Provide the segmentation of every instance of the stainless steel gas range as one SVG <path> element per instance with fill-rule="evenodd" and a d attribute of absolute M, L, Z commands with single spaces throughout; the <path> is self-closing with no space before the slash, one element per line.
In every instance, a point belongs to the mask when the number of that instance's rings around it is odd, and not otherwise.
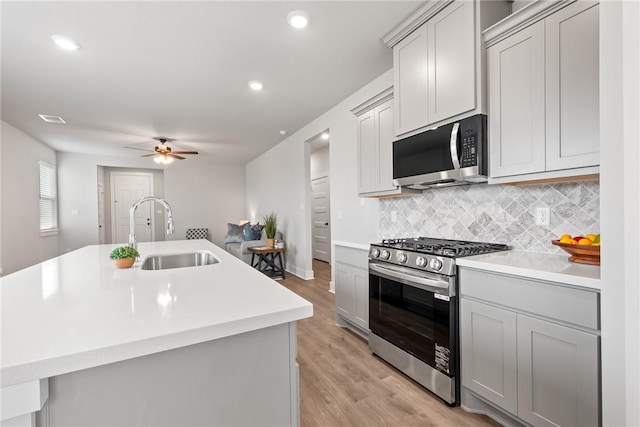
<path fill-rule="evenodd" d="M 385 239 L 381 244 L 372 244 L 369 253 L 369 326 L 370 330 L 369 343 L 371 351 L 434 393 L 452 406 L 459 402 L 458 313 L 457 269 L 455 259 L 459 257 L 508 250 L 508 246 L 499 244 L 426 238 Z"/>

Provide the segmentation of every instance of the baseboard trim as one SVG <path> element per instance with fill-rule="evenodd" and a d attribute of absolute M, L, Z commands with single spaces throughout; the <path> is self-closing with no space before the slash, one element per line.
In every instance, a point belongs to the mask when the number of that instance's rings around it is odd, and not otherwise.
<path fill-rule="evenodd" d="M 304 280 L 311 280 L 315 279 L 313 270 L 306 270 L 300 269 L 295 266 L 286 266 L 285 269 L 286 272 L 294 275 Z"/>
<path fill-rule="evenodd" d="M 329 292 L 335 294 L 335 283 L 334 281 L 330 281 L 329 284 Z"/>

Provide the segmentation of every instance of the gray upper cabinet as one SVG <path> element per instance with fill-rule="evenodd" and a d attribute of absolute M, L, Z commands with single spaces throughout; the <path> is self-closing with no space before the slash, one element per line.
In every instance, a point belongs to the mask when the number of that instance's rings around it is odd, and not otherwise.
<path fill-rule="evenodd" d="M 389 88 L 351 110 L 357 116 L 358 142 L 358 194 L 363 197 L 373 197 L 397 195 L 416 191 L 397 187 L 393 185 L 393 171 L 392 146 L 394 139 L 393 88 Z"/>
<path fill-rule="evenodd" d="M 509 13 L 509 4 L 505 1 L 438 0 L 427 3 L 383 38 L 386 43 L 393 48 L 394 68 L 394 106 L 395 112 L 394 127 L 396 136 L 408 134 L 476 113 L 486 113 L 485 88 L 485 59 L 481 52 L 481 29 L 500 20 Z"/>
<path fill-rule="evenodd" d="M 400 135 L 422 127 L 428 125 L 428 110 L 429 106 L 428 97 L 427 66 L 427 28 L 423 25 L 393 48 L 394 66 L 394 85 L 395 95 L 394 99 L 395 117 L 395 134 Z"/>
<path fill-rule="evenodd" d="M 428 124 L 438 122 L 474 109 L 476 105 L 476 97 L 475 42 L 476 38 L 474 22 L 474 3 L 469 1 L 455 1 L 445 8 L 426 23 L 428 47 L 427 51 L 428 109 Z"/>
<path fill-rule="evenodd" d="M 490 183 L 499 183 L 589 175 L 599 173 L 599 6 L 595 1 L 561 2 L 537 2 L 491 28 L 485 32 L 489 65 L 489 91 Z"/>
<path fill-rule="evenodd" d="M 378 181 L 376 172 L 378 162 L 379 140 L 376 140 L 375 131 L 376 126 L 375 119 L 375 112 L 371 110 L 358 117 L 358 193 L 368 193 L 376 190 Z"/>
<path fill-rule="evenodd" d="M 491 161 L 490 168 L 491 176 L 504 176 L 537 172 L 545 169 L 545 146 L 540 143 L 545 138 L 545 90 L 544 67 L 544 22 L 538 22 L 491 47 L 488 52 L 489 58 L 489 85 L 491 89 L 491 95 L 489 99 L 490 157 Z"/>
<path fill-rule="evenodd" d="M 546 41 L 546 111 L 547 123 L 546 144 L 547 148 L 546 161 L 546 170 L 554 170 L 598 165 L 600 140 L 599 113 L 599 4 L 576 2 L 545 19 Z"/>

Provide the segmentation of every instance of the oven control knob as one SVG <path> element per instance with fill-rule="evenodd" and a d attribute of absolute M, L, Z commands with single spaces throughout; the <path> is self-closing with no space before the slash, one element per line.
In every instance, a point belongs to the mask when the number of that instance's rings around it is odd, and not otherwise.
<path fill-rule="evenodd" d="M 427 260 L 423 257 L 422 256 L 418 256 L 416 259 L 416 265 L 420 267 L 425 267 L 426 263 L 427 265 Z"/>
<path fill-rule="evenodd" d="M 371 251 L 371 253 L 372 257 L 377 258 L 380 256 L 380 250 L 377 248 L 373 248 Z"/>
<path fill-rule="evenodd" d="M 388 259 L 390 258 L 390 254 L 388 250 L 384 249 L 383 249 L 381 253 L 380 257 L 384 259 Z"/>
<path fill-rule="evenodd" d="M 429 263 L 429 267 L 433 270 L 438 271 L 442 269 L 442 261 L 436 258 L 432 258 Z"/>
<path fill-rule="evenodd" d="M 398 252 L 396 255 L 396 258 L 398 262 L 402 263 L 406 263 L 408 258 L 406 254 L 402 252 Z"/>

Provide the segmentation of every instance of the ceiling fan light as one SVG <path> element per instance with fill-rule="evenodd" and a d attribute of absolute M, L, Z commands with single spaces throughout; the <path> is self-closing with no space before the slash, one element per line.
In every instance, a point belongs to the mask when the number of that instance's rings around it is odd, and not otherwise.
<path fill-rule="evenodd" d="M 167 165 L 173 163 L 174 159 L 170 156 L 162 154 L 159 154 L 153 158 L 154 162 L 158 163 L 159 164 Z"/>

